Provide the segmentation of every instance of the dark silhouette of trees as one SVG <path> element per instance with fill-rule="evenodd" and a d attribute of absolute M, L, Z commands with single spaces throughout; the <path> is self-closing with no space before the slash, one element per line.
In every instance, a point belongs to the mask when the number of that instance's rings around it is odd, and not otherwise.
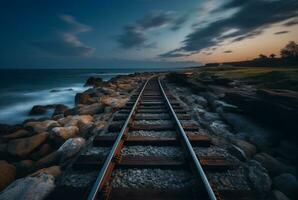
<path fill-rule="evenodd" d="M 298 43 L 297 45 L 294 41 L 290 41 L 282 50 L 281 48 L 281 56 L 282 58 L 291 59 L 297 59 L 298 57 Z"/>
<path fill-rule="evenodd" d="M 268 58 L 266 55 L 262 54 L 260 54 L 259 57 L 259 59 L 263 60 Z"/>
<path fill-rule="evenodd" d="M 273 52 L 270 56 L 270 58 L 274 59 L 276 56 Z"/>

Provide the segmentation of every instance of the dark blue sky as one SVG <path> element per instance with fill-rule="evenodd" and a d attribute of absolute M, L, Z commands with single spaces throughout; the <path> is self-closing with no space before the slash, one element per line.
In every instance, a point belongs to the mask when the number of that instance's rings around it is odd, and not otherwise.
<path fill-rule="evenodd" d="M 0 4 L 0 23 L 1 27 L 0 40 L 0 67 L 101 67 L 105 68 L 114 67 L 140 67 L 181 66 L 195 65 L 213 53 L 226 52 L 233 53 L 233 49 L 223 49 L 226 45 L 233 44 L 241 45 L 241 41 L 264 35 L 267 29 L 277 27 L 286 34 L 278 34 L 277 38 L 294 40 L 290 33 L 297 31 L 297 12 L 298 4 L 296 0 L 279 1 L 265 0 L 244 1 L 230 0 L 187 0 L 183 1 L 179 0 L 87 0 L 83 1 L 73 0 L 56 1 L 52 0 L 2 0 Z"/>

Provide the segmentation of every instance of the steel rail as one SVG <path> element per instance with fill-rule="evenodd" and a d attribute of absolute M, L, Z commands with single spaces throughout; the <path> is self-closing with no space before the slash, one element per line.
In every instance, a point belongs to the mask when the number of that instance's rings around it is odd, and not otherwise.
<path fill-rule="evenodd" d="M 208 195 L 210 200 L 217 200 L 217 199 L 211 186 L 204 172 L 199 160 L 198 159 L 186 134 L 178 118 L 175 113 L 174 109 L 173 109 L 169 100 L 164 90 L 160 81 L 160 78 L 158 78 L 158 80 L 159 86 L 166 101 L 167 105 L 170 110 L 172 116 L 173 116 L 177 126 L 178 126 L 179 132 L 181 135 L 186 145 L 187 149 L 190 154 L 193 161 L 195 165 L 195 168 L 200 176 L 202 180 L 204 186 L 207 191 Z"/>
<path fill-rule="evenodd" d="M 148 82 L 151 78 L 149 78 L 145 83 L 142 89 L 139 94 L 137 99 L 134 104 L 130 113 L 123 126 L 114 143 L 112 148 L 101 169 L 93 186 L 90 193 L 89 194 L 87 199 L 89 200 L 93 200 L 96 199 L 97 194 L 103 181 L 106 174 L 109 166 L 113 159 L 115 155 L 115 152 L 118 146 L 120 141 L 121 141 L 125 131 L 126 131 L 126 127 L 127 128 L 132 116 L 134 113 L 139 101 Z"/>

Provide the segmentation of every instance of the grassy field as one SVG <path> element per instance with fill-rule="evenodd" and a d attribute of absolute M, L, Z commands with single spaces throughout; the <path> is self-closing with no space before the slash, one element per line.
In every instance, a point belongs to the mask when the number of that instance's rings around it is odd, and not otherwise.
<path fill-rule="evenodd" d="M 211 76 L 216 76 L 227 79 L 240 81 L 244 83 L 254 85 L 259 88 L 274 89 L 280 89 L 298 91 L 298 67 L 294 68 L 295 67 L 283 67 L 285 68 L 279 67 L 280 68 L 272 67 L 240 67 L 222 66 L 220 67 L 211 67 L 201 68 L 196 70 L 196 74 L 200 78 Z"/>

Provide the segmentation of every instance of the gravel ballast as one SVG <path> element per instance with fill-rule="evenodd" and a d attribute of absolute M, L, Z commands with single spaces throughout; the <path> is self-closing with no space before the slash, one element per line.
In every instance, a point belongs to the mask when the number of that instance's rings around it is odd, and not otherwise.
<path fill-rule="evenodd" d="M 175 137 L 177 135 L 175 131 L 145 131 L 141 130 L 139 131 L 135 131 L 129 132 L 129 136 L 142 136 L 159 137 Z"/>
<path fill-rule="evenodd" d="M 193 185 L 195 181 L 190 173 L 186 171 L 182 170 L 172 170 L 150 169 L 125 169 L 120 170 L 120 169 L 113 172 L 112 176 L 112 180 L 111 184 L 113 188 L 122 188 L 120 187 L 129 188 L 154 188 L 161 189 L 170 188 L 177 189 L 182 188 L 194 186 Z"/>
<path fill-rule="evenodd" d="M 150 146 L 125 146 L 121 151 L 121 155 L 124 156 L 130 155 L 131 156 L 158 156 L 177 157 L 182 157 L 183 155 L 181 148 L 177 147 L 168 147 Z"/>

